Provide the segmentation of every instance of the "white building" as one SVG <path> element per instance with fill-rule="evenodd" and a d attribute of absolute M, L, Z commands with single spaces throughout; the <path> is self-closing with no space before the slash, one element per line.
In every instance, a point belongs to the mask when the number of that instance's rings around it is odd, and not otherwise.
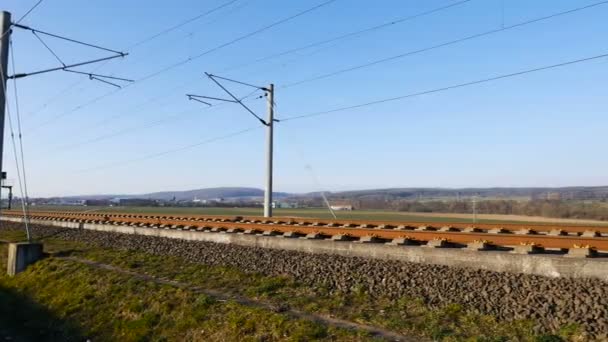
<path fill-rule="evenodd" d="M 348 202 L 332 202 L 334 203 L 330 203 L 330 208 L 335 211 L 350 211 L 354 210 L 352 203 Z"/>

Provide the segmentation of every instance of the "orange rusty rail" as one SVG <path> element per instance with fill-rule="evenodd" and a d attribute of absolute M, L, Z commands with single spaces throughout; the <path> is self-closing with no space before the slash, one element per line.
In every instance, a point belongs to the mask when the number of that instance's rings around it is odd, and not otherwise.
<path fill-rule="evenodd" d="M 471 228 L 471 224 L 441 224 L 436 226 L 448 226 L 452 229 L 445 228 L 439 231 L 429 227 L 430 223 L 393 223 L 389 228 L 387 224 L 374 221 L 374 225 L 365 223 L 355 227 L 349 226 L 361 221 L 320 221 L 313 219 L 298 219 L 283 222 L 285 218 L 264 219 L 255 217 L 255 221 L 262 221 L 266 223 L 256 223 L 241 217 L 226 217 L 166 215 L 161 216 L 132 214 L 57 212 L 31 212 L 31 218 L 35 219 L 68 221 L 151 227 L 156 228 L 208 231 L 222 231 L 256 233 L 306 235 L 317 238 L 340 236 L 355 239 L 375 239 L 382 241 L 427 243 L 433 241 L 444 241 L 453 245 L 467 245 L 475 243 L 483 243 L 490 245 L 510 247 L 524 245 L 534 246 L 538 248 L 558 249 L 587 248 L 602 251 L 608 251 L 608 238 L 600 236 L 596 226 L 577 226 L 573 228 L 584 228 L 587 233 L 583 235 L 551 235 L 545 232 L 559 228 L 566 232 L 578 232 L 572 230 L 572 226 L 565 227 L 541 225 L 546 229 L 540 230 L 538 225 L 518 225 L 514 226 L 475 224 L 475 229 L 464 230 L 463 228 Z M 22 216 L 21 212 L 2 212 L 7 216 Z M 524 228 L 531 230 L 517 233 L 512 233 Z M 544 231 L 545 235 L 534 232 Z M 314 221 L 320 225 L 313 226 Z M 586 234 L 591 232 L 596 234 Z"/>
<path fill-rule="evenodd" d="M 461 230 L 475 228 L 482 230 L 502 229 L 506 231 L 514 232 L 524 230 L 529 230 L 533 233 L 545 233 L 562 231 L 564 233 L 578 234 L 595 232 L 608 234 L 608 226 L 586 225 L 577 225 L 514 223 L 477 223 L 455 222 L 413 222 L 358 220 L 334 220 L 310 218 L 279 217 L 267 218 L 251 216 L 221 216 L 187 215 L 149 214 L 125 213 L 99 213 L 36 211 L 29 214 L 39 216 L 97 220 L 102 219 L 106 220 L 127 218 L 150 219 L 169 219 L 193 222 L 201 221 L 210 222 L 235 222 L 259 224 L 304 225 L 339 227 L 384 228 L 389 229 L 393 228 L 424 227 L 431 229 L 451 228 L 455 230 Z M 4 211 L 8 215 L 23 215 L 18 211 Z"/>

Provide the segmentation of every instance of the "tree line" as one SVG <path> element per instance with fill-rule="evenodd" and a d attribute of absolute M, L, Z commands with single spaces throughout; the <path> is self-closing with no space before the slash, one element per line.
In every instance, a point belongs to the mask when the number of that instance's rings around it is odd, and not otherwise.
<path fill-rule="evenodd" d="M 527 201 L 505 200 L 479 200 L 476 204 L 476 210 L 478 214 L 497 214 L 512 215 L 539 216 L 553 218 L 588 219 L 601 220 L 608 220 L 608 204 L 597 201 L 590 202 L 576 201 L 550 200 L 533 200 Z M 410 212 L 449 213 L 472 213 L 474 204 L 470 201 L 389 201 L 389 207 L 385 209 Z M 363 206 L 365 206 L 365 201 L 362 202 Z"/>

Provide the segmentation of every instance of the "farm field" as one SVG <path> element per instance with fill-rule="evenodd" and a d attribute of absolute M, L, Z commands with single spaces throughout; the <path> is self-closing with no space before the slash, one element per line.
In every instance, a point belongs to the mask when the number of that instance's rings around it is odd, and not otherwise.
<path fill-rule="evenodd" d="M 111 207 L 59 206 L 33 206 L 31 211 L 74 211 L 144 213 L 195 215 L 262 216 L 263 212 L 262 208 L 197 208 L 173 207 Z M 473 222 L 473 215 L 469 214 L 439 213 L 423 213 L 369 210 L 360 210 L 358 211 L 339 211 L 335 212 L 338 219 L 394 221 L 439 222 L 454 222 L 458 223 L 467 222 Z M 477 222 L 482 223 L 531 223 L 562 224 L 585 224 L 608 225 L 608 222 L 591 220 L 561 219 L 529 216 L 511 215 L 477 214 Z M 328 219 L 332 217 L 327 209 L 315 208 L 310 209 L 277 209 L 273 211 L 274 216 L 291 217 L 310 217 Z"/>

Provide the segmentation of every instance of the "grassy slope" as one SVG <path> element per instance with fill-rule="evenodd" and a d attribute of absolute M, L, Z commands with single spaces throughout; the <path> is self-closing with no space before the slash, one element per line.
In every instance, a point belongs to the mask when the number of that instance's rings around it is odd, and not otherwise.
<path fill-rule="evenodd" d="M 0 337 L 9 336 L 16 341 L 49 340 L 83 341 L 87 338 L 98 341 L 141 341 L 145 340 L 202 341 L 275 341 L 279 340 L 302 341 L 318 340 L 345 341 L 359 341 L 368 340 L 368 336 L 340 329 L 328 328 L 313 322 L 291 319 L 286 316 L 261 309 L 248 307 L 231 302 L 219 302 L 208 296 L 172 287 L 139 280 L 115 272 L 98 270 L 88 266 L 57 258 L 47 258 L 13 279 L 0 275 Z M 2 247 L 3 262 L 6 248 Z"/>
<path fill-rule="evenodd" d="M 40 313 L 27 318 L 22 326 L 17 326 L 10 319 L 8 325 L 24 336 L 40 330 L 42 337 L 57 336 L 58 331 L 66 331 L 67 336 L 91 336 L 98 340 L 138 340 L 165 337 L 170 340 L 346 340 L 368 340 L 368 337 L 303 321 L 288 319 L 281 315 L 230 303 L 219 303 L 206 296 L 196 296 L 187 291 L 140 281 L 109 271 L 102 271 L 56 258 L 49 258 L 13 279 L 0 275 L 0 301 L 12 294 L 32 299 L 42 307 Z M 246 274 L 233 268 L 213 267 L 185 262 L 179 258 L 155 256 L 139 252 L 103 250 L 79 244 L 50 240 L 44 246 L 52 252 L 67 251 L 72 255 L 117 266 L 137 272 L 180 281 L 204 288 L 243 295 L 268 302 L 382 327 L 409 335 L 418 335 L 440 340 L 455 341 L 471 340 L 476 341 L 543 341 L 547 336 L 534 336 L 530 322 L 497 323 L 492 317 L 468 314 L 456 305 L 439 310 L 428 310 L 419 300 L 403 298 L 397 302 L 381 298 L 371 298 L 368 294 L 356 291 L 351 295 L 333 292 L 329 289 L 313 288 L 299 284 L 288 278 Z M 0 239 L 19 238 L 19 234 L 0 233 Z M 0 302 L 0 316 L 7 307 L 4 302 Z M 0 318 L 0 334 L 7 324 Z M 0 261 L 4 262 L 5 250 L 0 250 Z M 24 320 L 24 313 L 16 316 Z"/>
<path fill-rule="evenodd" d="M 31 210 L 55 210 L 105 212 L 122 212 L 180 214 L 220 215 L 262 216 L 264 211 L 260 208 L 190 208 L 168 207 L 92 207 L 70 206 L 38 206 Z M 398 221 L 437 222 L 472 222 L 472 215 L 464 214 L 420 213 L 413 213 L 390 211 L 362 210 L 353 212 L 343 211 L 335 212 L 339 219 L 377 220 Z M 478 223 L 548 223 L 571 224 L 577 223 L 588 224 L 608 225 L 608 222 L 588 220 L 580 220 L 558 219 L 512 215 L 478 215 Z M 312 217 L 330 219 L 332 215 L 325 209 L 274 209 L 274 216 Z"/>

